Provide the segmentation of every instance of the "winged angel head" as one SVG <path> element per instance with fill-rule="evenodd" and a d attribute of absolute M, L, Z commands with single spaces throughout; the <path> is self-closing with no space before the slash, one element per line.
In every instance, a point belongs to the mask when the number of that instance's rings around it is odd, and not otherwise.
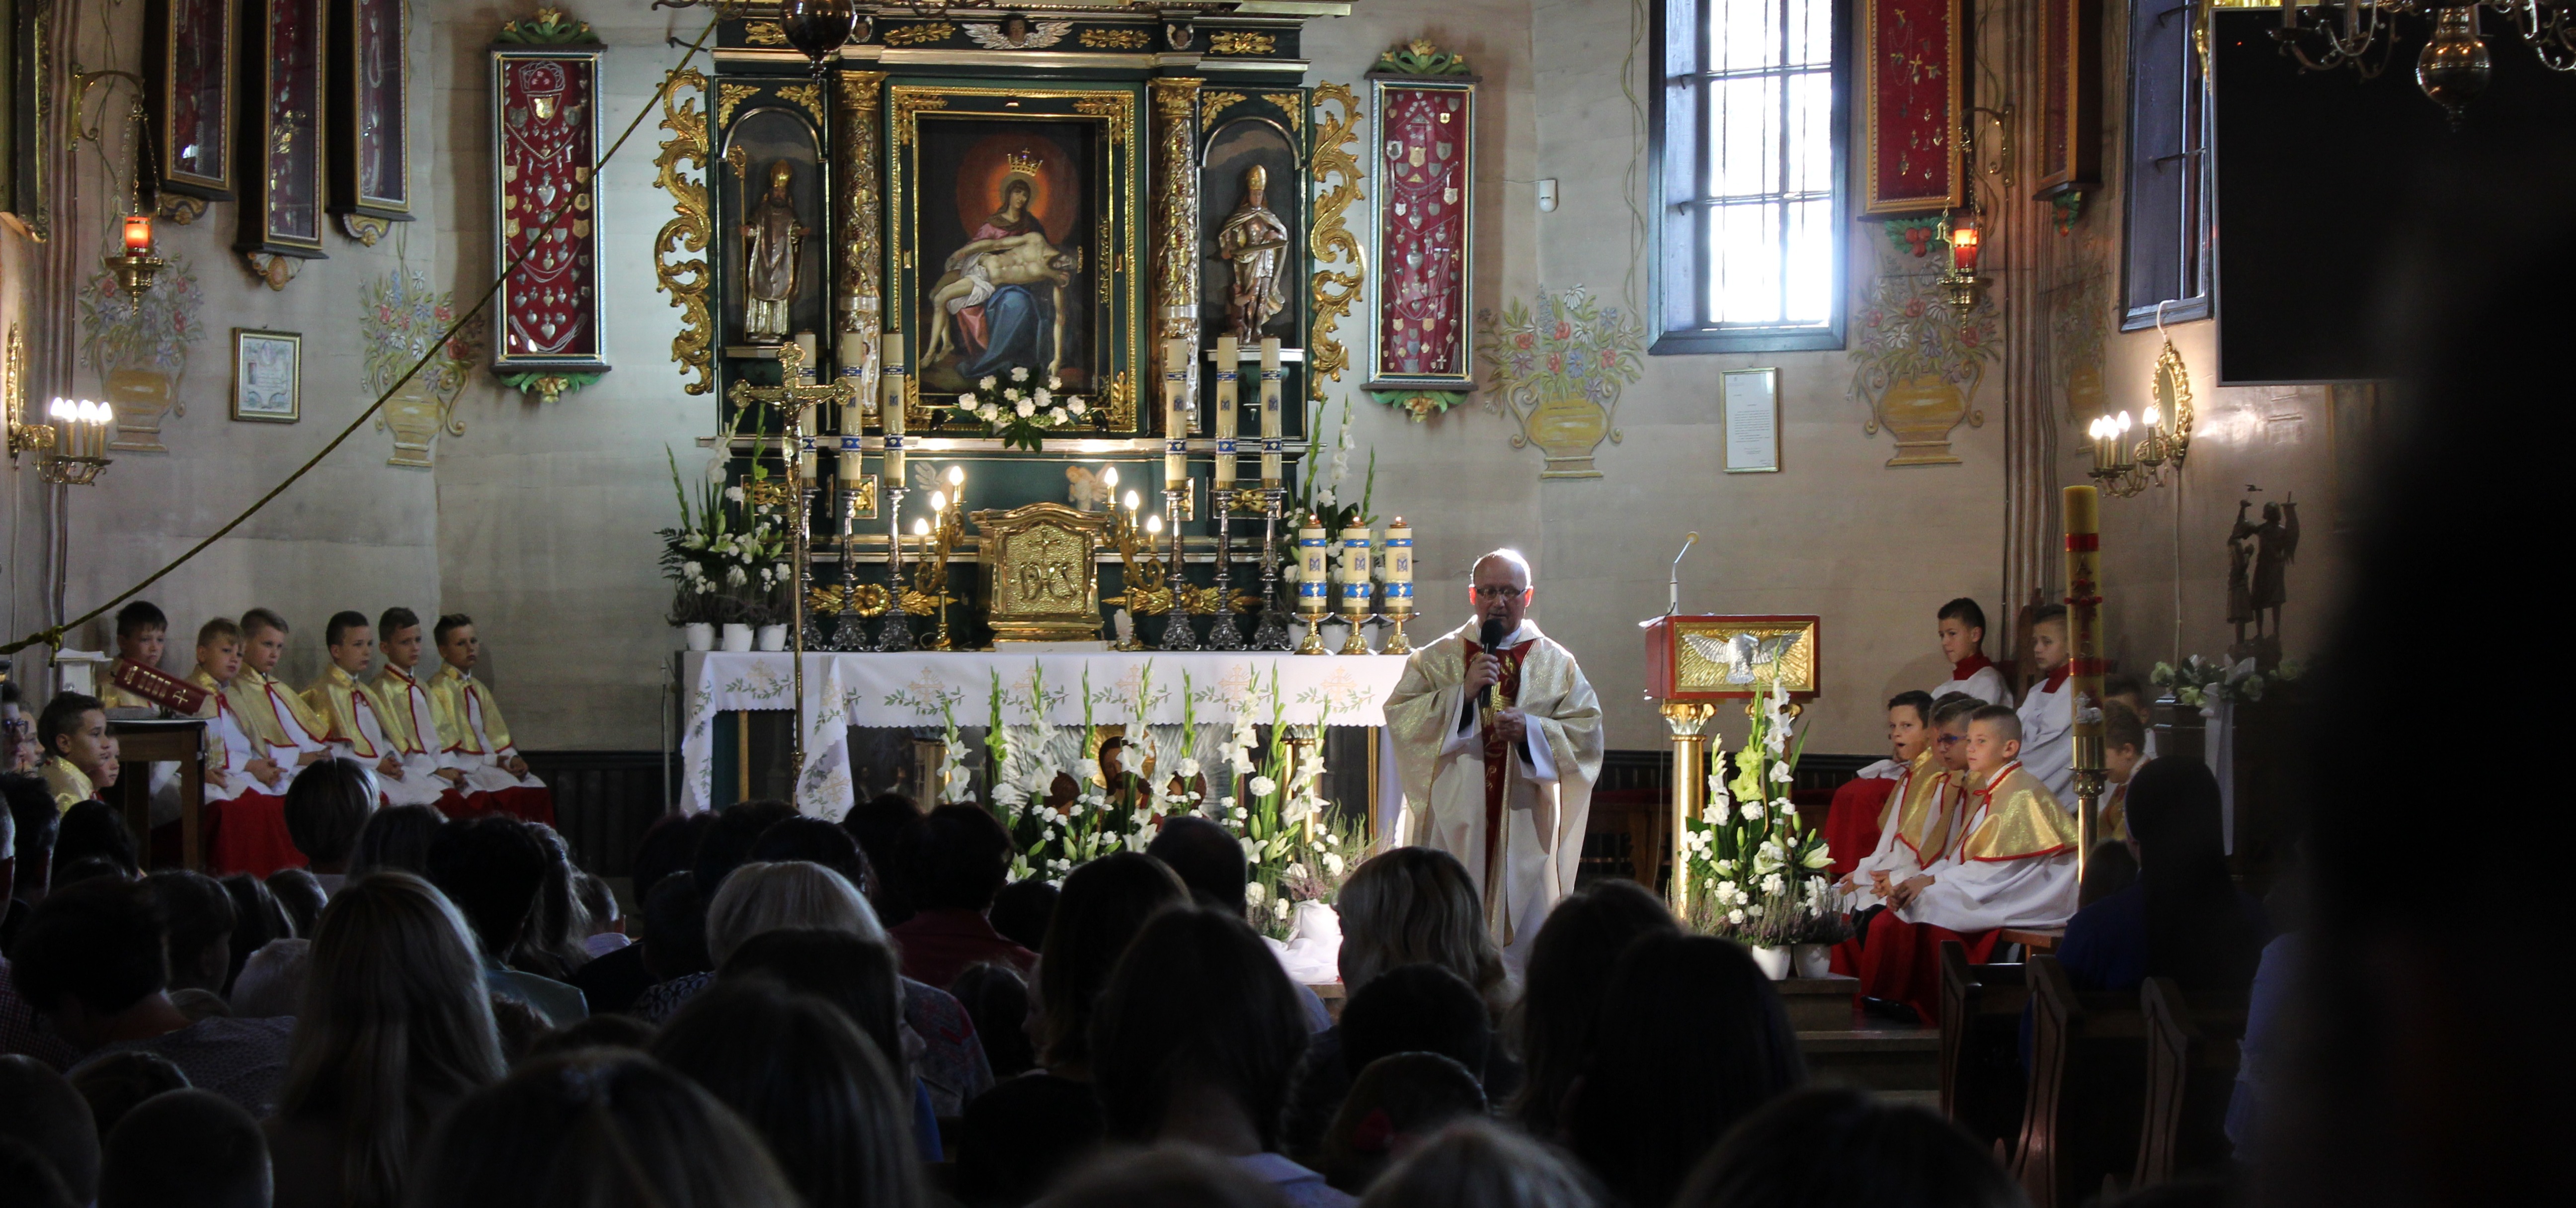
<path fill-rule="evenodd" d="M 1682 638 L 1695 654 L 1724 669 L 1723 683 L 1752 685 L 1760 678 L 1756 668 L 1775 668 L 1782 656 L 1793 648 L 1802 635 L 1799 630 L 1769 634 L 1739 633 L 1724 637 L 1702 633 L 1685 633 Z"/>
<path fill-rule="evenodd" d="M 1024 49 L 1032 50 L 1049 48 L 1062 41 L 1072 30 L 1074 22 L 1070 20 L 1053 20 L 1032 22 L 1026 17 L 1014 14 L 997 23 L 965 23 L 962 27 L 967 36 L 979 46 L 995 50 Z"/>

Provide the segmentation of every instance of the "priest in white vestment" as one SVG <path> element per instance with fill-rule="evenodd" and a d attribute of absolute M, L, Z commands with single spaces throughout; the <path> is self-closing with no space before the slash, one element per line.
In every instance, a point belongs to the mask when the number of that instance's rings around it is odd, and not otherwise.
<path fill-rule="evenodd" d="M 1465 864 L 1485 904 L 1488 929 L 1517 977 L 1548 911 L 1574 888 L 1593 786 L 1603 763 L 1604 735 L 1598 699 L 1569 650 L 1545 637 L 1525 615 L 1534 595 L 1529 564 L 1519 553 L 1501 549 L 1478 560 L 1471 577 L 1472 620 L 1415 651 L 1385 709 L 1405 796 L 1402 841 L 1446 851 Z M 1489 624 L 1504 635 L 1488 650 L 1477 640 Z"/>

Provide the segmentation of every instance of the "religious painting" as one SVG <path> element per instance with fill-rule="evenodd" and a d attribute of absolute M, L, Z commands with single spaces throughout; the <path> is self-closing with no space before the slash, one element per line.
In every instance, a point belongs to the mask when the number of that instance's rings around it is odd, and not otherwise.
<path fill-rule="evenodd" d="M 1964 183 L 1955 140 L 1964 120 L 1964 0 L 1861 0 L 1858 19 L 1862 187 L 1861 217 L 1884 217 L 1936 213 L 1962 203 Z"/>
<path fill-rule="evenodd" d="M 238 0 L 151 0 L 146 4 L 142 66 L 153 149 L 161 192 L 206 202 L 234 198 L 234 166 L 231 151 L 235 80 L 232 57 L 238 21 Z M 190 205 L 184 210 L 192 216 L 203 205 Z"/>
<path fill-rule="evenodd" d="M 805 113 L 779 104 L 753 104 L 723 133 L 722 171 L 726 201 L 723 213 L 733 216 L 732 237 L 720 253 L 730 267 L 727 295 L 728 340 L 773 348 L 800 333 L 830 331 L 826 185 L 815 128 Z"/>
<path fill-rule="evenodd" d="M 1212 124 L 1201 159 L 1200 193 L 1203 209 L 1200 326 L 1210 334 L 1233 334 L 1246 355 L 1256 351 L 1260 339 L 1274 336 L 1295 347 L 1305 282 L 1302 158 L 1299 145 L 1279 118 L 1265 113 L 1237 113 Z M 1214 109 L 1226 93 L 1202 99 L 1205 109 Z M 1302 100 L 1294 93 L 1282 95 L 1291 106 Z"/>
<path fill-rule="evenodd" d="M 1112 432 L 1138 430 L 1131 374 L 1139 353 L 1143 306 L 1135 196 L 1141 163 L 1135 144 L 1136 94 L 1125 88 L 1039 93 L 1016 89 L 894 87 L 891 92 L 893 158 L 889 194 L 909 201 L 897 214 L 903 272 L 896 311 L 911 316 L 915 398 L 906 417 L 926 426 L 929 410 L 989 380 L 1060 383 L 1055 389 L 1095 400 L 1092 420 Z"/>
<path fill-rule="evenodd" d="M 412 205 L 408 185 L 407 100 L 408 0 L 335 0 L 332 33 L 330 126 L 332 143 L 329 208 L 348 234 L 371 247 L 393 221 L 410 221 Z"/>
<path fill-rule="evenodd" d="M 322 74 L 324 19 L 321 0 L 246 0 L 244 11 L 252 32 L 242 41 L 243 75 L 249 102 L 244 107 L 238 164 L 243 184 L 239 231 L 235 244 L 277 288 L 292 274 L 291 266 L 281 266 L 276 258 L 322 258 L 321 221 L 324 193 L 320 140 L 323 104 Z"/>
<path fill-rule="evenodd" d="M 1371 79 L 1379 132 L 1374 210 L 1380 277 L 1370 389 L 1473 388 L 1469 329 L 1473 219 L 1475 84 L 1466 82 Z"/>
<path fill-rule="evenodd" d="M 2100 0 L 2043 0 L 2041 7 L 2040 113 L 2036 199 L 2047 199 L 2100 182 L 2100 81 L 2099 76 Z"/>
<path fill-rule="evenodd" d="M 493 368 L 506 377 L 540 371 L 606 371 L 601 332 L 602 264 L 598 250 L 593 172 L 598 152 L 597 88 L 600 53 L 595 44 L 581 46 L 502 44 L 491 49 L 495 156 L 495 271 L 504 277 Z"/>
<path fill-rule="evenodd" d="M 234 364 L 231 417 L 236 420 L 293 423 L 300 418 L 300 333 L 233 328 Z"/>

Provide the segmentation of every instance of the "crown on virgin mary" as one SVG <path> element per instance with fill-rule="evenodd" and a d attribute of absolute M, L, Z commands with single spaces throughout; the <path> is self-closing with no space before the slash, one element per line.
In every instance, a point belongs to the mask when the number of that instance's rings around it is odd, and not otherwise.
<path fill-rule="evenodd" d="M 1005 158 L 1007 174 L 1035 178 L 1041 174 L 1043 160 L 1025 150 L 1007 152 Z"/>

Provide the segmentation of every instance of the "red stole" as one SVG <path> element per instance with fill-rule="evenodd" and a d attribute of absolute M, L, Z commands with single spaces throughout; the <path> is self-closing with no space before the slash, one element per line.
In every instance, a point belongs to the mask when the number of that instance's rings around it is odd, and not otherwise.
<path fill-rule="evenodd" d="M 1485 875 L 1489 894 L 1495 892 L 1497 881 L 1496 859 L 1505 816 L 1508 774 L 1514 755 L 1510 745 L 1492 724 L 1489 714 L 1481 728 L 1485 795 Z M 1496 689 L 1503 708 L 1515 704 L 1519 693 L 1522 665 L 1536 641 L 1532 640 L 1496 651 L 1503 670 Z M 1463 643 L 1470 662 L 1482 649 L 1469 639 Z"/>
<path fill-rule="evenodd" d="M 1952 682 L 1965 681 L 1979 671 L 1994 665 L 1986 656 L 1979 652 L 1954 664 L 1951 677 Z"/>

